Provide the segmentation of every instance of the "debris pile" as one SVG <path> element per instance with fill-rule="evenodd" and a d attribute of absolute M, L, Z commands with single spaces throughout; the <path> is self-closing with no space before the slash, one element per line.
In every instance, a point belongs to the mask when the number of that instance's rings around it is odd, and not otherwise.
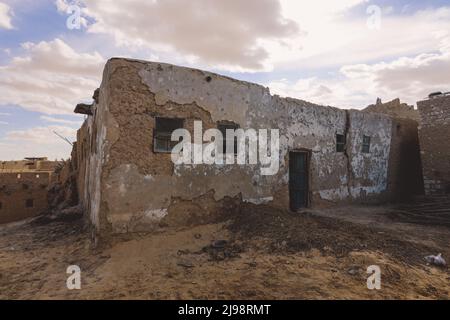
<path fill-rule="evenodd" d="M 431 248 L 419 243 L 408 243 L 405 250 L 405 242 L 400 235 L 382 233 L 378 229 L 328 217 L 317 216 L 310 213 L 295 213 L 262 205 L 243 204 L 239 214 L 235 215 L 228 228 L 235 234 L 235 238 L 244 241 L 262 240 L 257 242 L 270 252 L 287 253 L 303 252 L 316 249 L 325 254 L 331 254 L 342 257 L 353 251 L 380 251 L 388 253 L 393 257 L 412 264 L 423 264 L 422 257 L 430 252 Z"/>

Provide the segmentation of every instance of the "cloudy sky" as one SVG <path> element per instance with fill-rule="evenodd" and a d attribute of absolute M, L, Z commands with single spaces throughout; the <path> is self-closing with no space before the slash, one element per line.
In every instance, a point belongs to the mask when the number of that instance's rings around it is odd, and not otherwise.
<path fill-rule="evenodd" d="M 76 130 L 84 118 L 71 113 L 78 102 L 90 102 L 93 91 L 100 85 L 102 69 L 106 60 L 114 56 L 123 56 L 200 68 L 268 86 L 272 93 L 343 108 L 363 108 L 380 97 L 385 101 L 398 97 L 412 105 L 434 91 L 450 91 L 450 0 L 383 1 L 347 0 L 331 1 L 325 0 L 86 0 L 0 0 L 0 160 L 20 159 L 27 156 L 47 156 L 52 159 L 69 157 L 71 146 L 56 136 L 53 131 L 75 141 Z"/>

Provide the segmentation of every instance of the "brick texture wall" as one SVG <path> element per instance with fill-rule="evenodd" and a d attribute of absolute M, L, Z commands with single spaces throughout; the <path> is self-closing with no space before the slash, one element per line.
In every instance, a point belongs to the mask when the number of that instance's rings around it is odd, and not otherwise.
<path fill-rule="evenodd" d="M 418 106 L 421 118 L 421 123 L 419 133 L 425 189 L 426 194 L 430 195 L 437 194 L 450 194 L 450 95 L 440 96 L 423 101 L 418 102 Z"/>
<path fill-rule="evenodd" d="M 36 216 L 48 208 L 47 200 L 47 190 L 50 180 L 50 174 L 47 172 L 17 172 L 15 173 L 0 173 L 0 224 L 12 222 L 27 218 Z M 26 201 L 29 201 L 28 206 Z"/>

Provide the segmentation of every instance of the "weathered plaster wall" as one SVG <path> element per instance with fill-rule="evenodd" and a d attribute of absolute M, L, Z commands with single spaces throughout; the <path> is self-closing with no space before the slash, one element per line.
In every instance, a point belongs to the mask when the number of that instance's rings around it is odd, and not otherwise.
<path fill-rule="evenodd" d="M 102 202 L 102 192 L 105 187 L 103 170 L 110 156 L 109 154 L 111 146 L 117 139 L 118 133 L 118 125 L 115 121 L 110 111 L 111 96 L 109 92 L 112 84 L 109 82 L 111 75 L 114 71 L 110 64 L 107 64 L 104 71 L 102 83 L 99 92 L 99 96 L 92 106 L 92 115 L 87 118 L 78 132 L 77 137 L 76 154 L 77 152 L 78 189 L 81 203 L 88 214 L 88 218 L 96 232 L 111 232 L 111 227 L 106 218 L 108 211 L 108 203 Z"/>
<path fill-rule="evenodd" d="M 426 194 L 450 194 L 450 100 L 450 95 L 446 95 L 432 98 L 428 100 L 418 102 L 418 107 L 421 117 L 421 121 L 419 131 L 420 142 L 425 190 Z"/>
<path fill-rule="evenodd" d="M 164 64 L 118 59 L 112 59 L 107 63 L 100 92 L 100 102 L 94 106 L 94 115 L 87 120 L 88 135 L 93 139 L 85 172 L 86 180 L 84 201 L 95 226 L 115 232 L 147 230 L 163 225 L 182 225 L 207 221 L 215 217 L 220 208 L 229 207 L 240 201 L 260 203 L 269 202 L 276 206 L 288 207 L 288 151 L 298 149 L 311 150 L 311 197 L 313 203 L 321 201 L 338 201 L 349 198 L 354 199 L 383 193 L 387 186 L 387 172 L 392 126 L 392 122 L 388 116 L 315 105 L 304 101 L 272 96 L 267 88 L 206 72 Z M 203 121 L 203 129 L 216 128 L 218 121 L 233 121 L 245 129 L 280 129 L 280 170 L 275 176 L 261 176 L 259 166 L 230 166 L 186 165 L 174 166 L 169 154 L 153 153 L 153 131 L 156 117 L 185 118 L 185 127 L 192 132 L 194 120 Z M 345 153 L 336 153 L 336 132 L 347 135 L 348 145 Z M 371 154 L 361 154 L 362 135 L 372 136 Z"/>
<path fill-rule="evenodd" d="M 388 163 L 391 141 L 391 132 L 392 121 L 389 117 L 379 114 L 373 114 L 350 110 L 347 115 L 347 142 L 346 151 L 343 156 L 347 158 L 343 162 L 347 164 L 346 169 L 346 174 L 338 176 L 339 182 L 336 188 L 330 190 L 326 188 L 328 177 L 336 175 L 333 166 L 328 166 L 327 171 L 321 175 L 324 179 L 319 193 L 323 199 L 332 200 L 342 200 L 348 198 L 366 200 L 369 196 L 382 194 L 387 189 L 387 177 Z M 362 153 L 363 135 L 371 137 L 370 153 Z M 323 159 L 316 165 L 323 167 L 327 159 Z M 328 139 L 333 139 L 329 135 Z M 331 154 L 332 149 L 328 150 Z"/>

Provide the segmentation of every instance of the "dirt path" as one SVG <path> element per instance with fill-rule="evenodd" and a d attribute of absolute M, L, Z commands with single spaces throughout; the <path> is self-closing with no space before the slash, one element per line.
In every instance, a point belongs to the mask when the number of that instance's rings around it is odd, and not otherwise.
<path fill-rule="evenodd" d="M 263 207 L 244 206 L 238 216 L 226 223 L 200 226 L 148 235 L 136 235 L 128 239 L 116 239 L 110 247 L 94 250 L 80 222 L 56 222 L 40 225 L 30 223 L 0 227 L 0 299 L 236 299 L 424 299 L 448 299 L 450 295 L 450 274 L 448 270 L 424 265 L 423 256 L 445 248 L 440 245 L 450 238 L 450 232 L 439 230 L 442 242 L 410 241 L 413 236 L 406 228 L 399 235 L 362 223 L 355 224 L 330 217 L 322 217 L 315 214 L 295 215 Z M 79 265 L 82 272 L 82 290 L 70 292 L 66 287 L 66 268 L 70 265 Z M 378 291 L 368 290 L 366 284 L 366 268 L 374 264 L 380 266 L 382 273 L 382 289 Z M 227 243 L 216 242 L 211 246 L 215 240 L 227 240 Z"/>

